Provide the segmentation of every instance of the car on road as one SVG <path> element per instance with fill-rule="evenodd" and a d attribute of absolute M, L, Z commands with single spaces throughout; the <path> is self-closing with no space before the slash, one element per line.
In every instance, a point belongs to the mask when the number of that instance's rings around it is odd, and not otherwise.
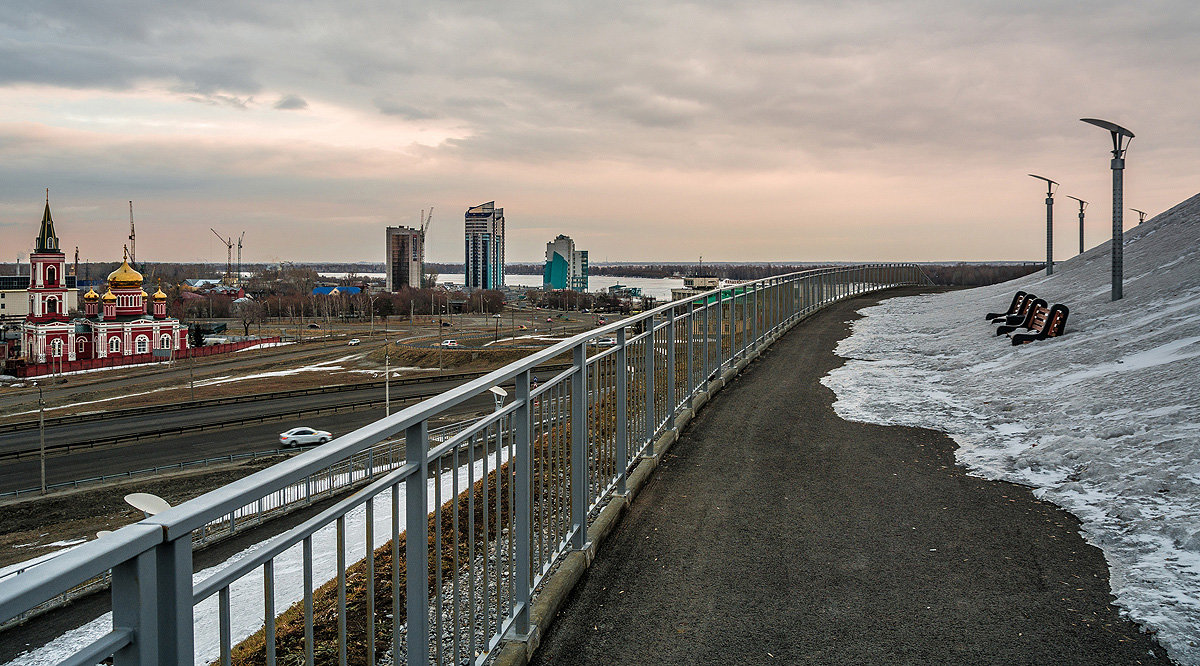
<path fill-rule="evenodd" d="M 356 338 L 355 338 L 348 340 L 348 345 L 351 346 L 356 346 L 360 344 L 360 340 Z"/>
<path fill-rule="evenodd" d="M 491 316 L 493 317 L 492 318 L 498 319 L 502 318 L 502 315 L 500 314 L 495 314 Z"/>
<path fill-rule="evenodd" d="M 316 323 L 309 323 L 306 328 L 313 329 L 319 329 L 320 325 Z"/>
<path fill-rule="evenodd" d="M 293 428 L 280 434 L 279 437 L 280 444 L 285 447 L 293 447 L 301 445 L 320 444 L 326 443 L 332 439 L 332 434 L 329 432 L 301 426 Z"/>
<path fill-rule="evenodd" d="M 452 339 L 448 339 L 441 342 L 441 347 L 459 347 L 460 345 L 457 340 Z"/>
<path fill-rule="evenodd" d="M 610 337 L 597 339 L 595 343 L 599 346 L 606 347 L 616 346 L 617 342 L 616 338 Z"/>

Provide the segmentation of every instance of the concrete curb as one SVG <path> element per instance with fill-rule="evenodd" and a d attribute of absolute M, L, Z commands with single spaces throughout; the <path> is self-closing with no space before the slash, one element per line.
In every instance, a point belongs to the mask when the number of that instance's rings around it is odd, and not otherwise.
<path fill-rule="evenodd" d="M 662 434 L 653 444 L 653 455 L 643 456 L 626 479 L 627 495 L 615 496 L 601 512 L 588 530 L 586 547 L 582 550 L 570 552 L 564 557 L 557 570 L 547 578 L 531 608 L 531 631 L 525 640 L 505 640 L 499 645 L 495 666 L 526 666 L 539 646 L 542 637 L 552 624 L 559 610 L 594 559 L 599 547 L 611 533 L 662 459 L 678 439 L 679 434 L 699 410 L 711 400 L 712 396 L 728 384 L 767 348 L 808 315 L 797 318 L 778 334 L 766 339 L 758 349 L 749 351 L 730 368 L 711 380 L 694 397 L 690 408 L 684 409 L 676 418 L 671 429 Z"/>

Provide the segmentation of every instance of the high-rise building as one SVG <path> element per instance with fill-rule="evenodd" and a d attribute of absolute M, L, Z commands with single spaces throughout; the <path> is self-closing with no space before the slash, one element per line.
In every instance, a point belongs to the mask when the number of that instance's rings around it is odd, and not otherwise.
<path fill-rule="evenodd" d="M 569 237 L 561 234 L 546 245 L 546 259 L 543 276 L 543 289 L 568 289 L 579 292 L 586 292 L 588 288 L 588 252 L 584 250 L 576 251 L 574 241 Z"/>
<path fill-rule="evenodd" d="M 465 215 L 465 285 L 468 290 L 487 289 L 498 289 L 504 286 L 504 213 L 502 208 L 496 208 L 494 201 L 469 208 Z"/>
<path fill-rule="evenodd" d="M 422 288 L 424 257 L 424 243 L 420 230 L 407 227 L 386 227 L 385 263 L 387 291 L 394 292 L 406 286 L 414 288 Z"/>

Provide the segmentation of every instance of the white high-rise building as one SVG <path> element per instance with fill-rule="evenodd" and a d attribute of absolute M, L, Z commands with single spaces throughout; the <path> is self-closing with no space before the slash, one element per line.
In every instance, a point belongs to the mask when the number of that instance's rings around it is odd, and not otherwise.
<path fill-rule="evenodd" d="M 569 237 L 561 234 L 546 245 L 546 260 L 543 277 L 543 289 L 550 290 L 568 289 L 579 292 L 586 292 L 588 288 L 588 252 L 584 250 L 576 251 L 574 241 Z"/>
<path fill-rule="evenodd" d="M 468 290 L 487 289 L 498 289 L 504 286 L 504 226 L 505 222 L 503 208 L 496 208 L 494 201 L 469 208 L 465 215 L 465 285 Z"/>

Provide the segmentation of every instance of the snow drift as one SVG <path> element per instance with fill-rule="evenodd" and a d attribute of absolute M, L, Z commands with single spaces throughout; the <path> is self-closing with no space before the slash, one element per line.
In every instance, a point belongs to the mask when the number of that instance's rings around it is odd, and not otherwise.
<path fill-rule="evenodd" d="M 1125 298 L 1110 301 L 1111 242 L 1056 265 L 1055 275 L 1037 274 L 999 285 L 950 293 L 893 299 L 866 309 L 836 353 L 850 360 L 823 380 L 836 394 L 835 410 L 844 418 L 875 423 L 917 426 L 948 432 L 959 445 L 958 461 L 977 475 L 1035 486 L 1035 493 L 1080 517 L 1087 538 L 1105 552 L 1117 605 L 1153 632 L 1176 661 L 1200 665 L 1200 194 L 1124 234 Z M 1066 336 L 1015 347 L 982 319 L 985 312 L 1005 310 L 1017 289 L 1071 307 Z"/>

